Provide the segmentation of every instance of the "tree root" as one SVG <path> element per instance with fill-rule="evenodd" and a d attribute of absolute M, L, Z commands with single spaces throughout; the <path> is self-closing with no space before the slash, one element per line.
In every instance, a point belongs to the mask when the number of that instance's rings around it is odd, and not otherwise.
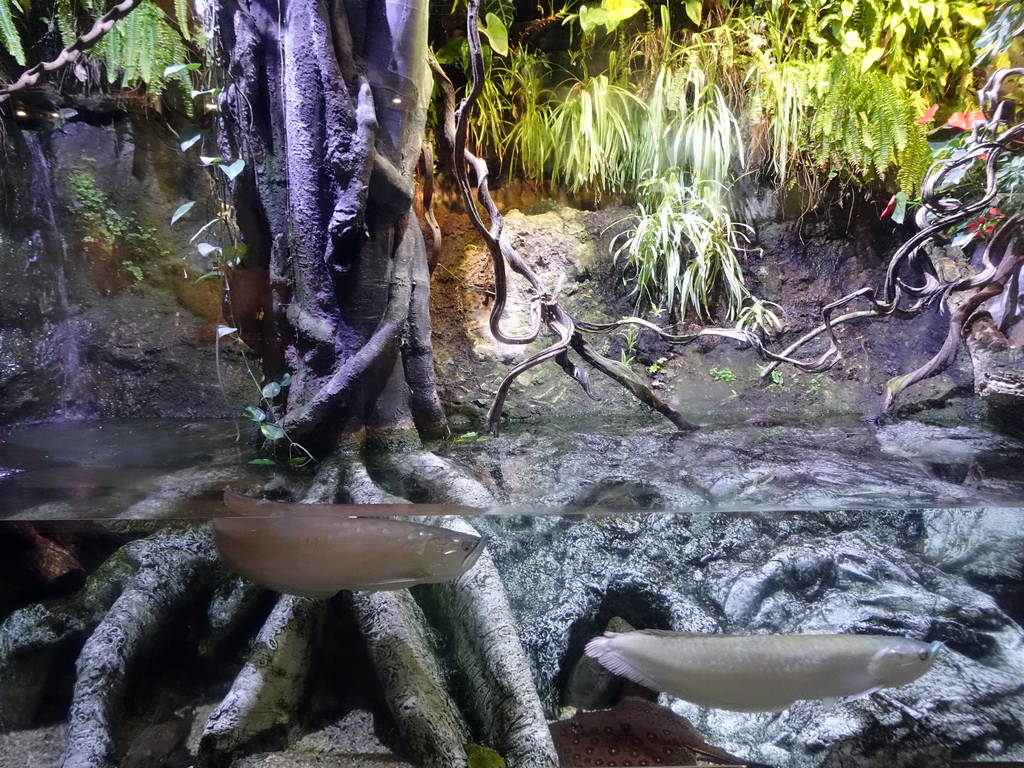
<path fill-rule="evenodd" d="M 88 580 L 84 588 L 71 597 L 45 603 L 38 603 L 13 613 L 0 627 L 0 731 L 20 730 L 31 726 L 45 692 L 59 672 L 58 668 L 64 656 L 80 646 L 100 622 L 121 591 L 122 581 L 128 578 L 123 572 L 129 564 L 123 551 L 109 560 Z"/>
<path fill-rule="evenodd" d="M 518 768 L 554 768 L 558 761 L 525 653 L 520 643 L 501 578 L 489 553 L 485 551 L 471 570 L 453 582 L 420 586 L 416 589 L 432 626 L 438 627 L 445 638 L 452 684 L 477 740 L 497 750 Z M 384 470 L 389 476 L 402 477 L 407 487 L 438 502 L 464 504 L 484 509 L 495 505 L 494 497 L 479 483 L 446 460 L 430 452 L 420 450 L 386 454 Z M 419 518 L 420 522 L 480 535 L 465 519 L 440 516 Z M 395 719 L 401 721 L 403 712 L 392 704 Z M 423 620 L 418 612 L 406 617 Z M 416 630 L 405 630 L 415 638 Z"/>
<path fill-rule="evenodd" d="M 174 622 L 190 616 L 204 631 L 191 639 L 200 658 L 222 664 L 228 638 L 253 617 L 266 592 L 221 571 L 208 527 L 166 530 L 126 545 L 95 573 L 76 597 L 18 611 L 5 622 L 0 642 L 0 724 L 6 729 L 29 727 L 55 668 L 79 648 L 64 768 L 103 768 L 116 765 L 126 745 L 118 743 L 127 694 L 140 687 L 133 676 L 146 668 L 139 663 L 154 656 L 159 638 L 175 634 Z M 386 702 L 414 761 L 432 768 L 466 768 L 468 743 L 477 742 L 499 751 L 515 768 L 554 768 L 558 761 L 499 573 L 486 551 L 468 573 L 454 581 L 392 592 L 354 594 L 351 609 L 364 637 Z M 310 712 L 311 684 L 325 659 L 320 651 L 329 640 L 333 602 L 283 595 L 258 630 L 245 663 L 203 729 L 198 756 L 201 766 L 225 765 L 233 756 L 275 746 L 295 735 Z M 482 485 L 443 459 L 420 449 L 392 455 L 383 471 L 438 501 L 493 506 L 495 500 Z M 306 500 L 335 500 L 340 491 L 359 503 L 397 500 L 374 481 L 360 458 L 339 453 L 324 462 Z M 465 518 L 427 518 L 428 523 L 476 533 Z"/>
<path fill-rule="evenodd" d="M 407 589 L 394 592 L 356 593 L 353 606 L 362 631 L 365 635 L 386 700 L 406 744 L 425 768 L 465 768 L 468 764 L 465 745 L 469 741 L 467 724 L 447 691 L 441 665 L 427 639 L 426 623 L 421 610 Z"/>
<path fill-rule="evenodd" d="M 285 735 L 294 719 L 307 686 L 315 640 L 320 637 L 324 619 L 325 601 L 284 595 L 280 599 L 256 637 L 249 660 L 238 674 L 230 691 L 209 718 L 203 732 L 200 745 L 203 764 L 215 764 L 220 755 L 234 753 L 258 740 L 267 741 Z"/>
<path fill-rule="evenodd" d="M 461 692 L 469 721 L 480 741 L 501 753 L 515 768 L 555 768 L 559 763 L 525 653 L 521 644 L 500 576 L 489 553 L 485 551 L 471 570 L 454 582 L 423 586 L 433 607 L 432 623 L 445 633 L 455 689 Z M 464 519 L 447 522 L 450 528 L 468 532 L 476 531 Z"/>
<path fill-rule="evenodd" d="M 70 712 L 68 741 L 63 768 L 103 768 L 117 765 L 112 727 L 120 713 L 132 667 L 160 634 L 166 632 L 183 607 L 195 599 L 197 582 L 215 566 L 216 558 L 210 534 L 207 529 L 192 529 L 185 532 L 163 532 L 126 546 L 124 552 L 139 564 L 133 581 L 117 599 L 85 643 L 77 661 L 77 675 Z"/>

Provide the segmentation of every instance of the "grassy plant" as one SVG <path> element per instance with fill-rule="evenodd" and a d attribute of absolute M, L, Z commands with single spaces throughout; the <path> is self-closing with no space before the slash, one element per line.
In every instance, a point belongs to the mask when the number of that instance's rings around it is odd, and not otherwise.
<path fill-rule="evenodd" d="M 710 318 L 712 299 L 720 287 L 725 299 L 725 314 L 731 318 L 737 314 L 747 294 L 738 254 L 745 239 L 742 225 L 732 220 L 724 201 L 724 194 L 708 195 L 706 185 L 695 185 L 688 182 L 685 175 L 677 171 L 650 178 L 639 188 L 639 214 L 635 226 L 617 238 L 616 259 L 624 257 L 634 271 L 635 293 L 638 306 L 665 304 L 671 310 L 678 305 L 678 317 L 685 317 L 689 309 L 702 318 Z"/>
<path fill-rule="evenodd" d="M 549 71 L 547 63 L 543 58 L 521 48 L 511 51 L 506 61 L 496 72 L 500 77 L 511 106 L 513 123 L 508 133 L 506 146 L 510 147 L 513 157 L 528 177 L 544 178 L 548 176 L 556 149 L 551 130 L 554 94 L 545 84 Z"/>
<path fill-rule="evenodd" d="M 551 108 L 551 130 L 555 179 L 574 192 L 593 187 L 620 190 L 628 180 L 622 171 L 626 168 L 638 127 L 642 124 L 644 105 L 632 90 L 609 80 L 608 76 L 602 74 L 569 82 L 563 95 Z"/>
<path fill-rule="evenodd" d="M 738 378 L 734 372 L 727 368 L 712 367 L 709 371 L 709 375 L 716 381 L 727 383 L 737 382 Z"/>
<path fill-rule="evenodd" d="M 783 322 L 773 308 L 782 312 L 783 308 L 774 302 L 767 301 L 751 296 L 739 311 L 736 326 L 740 330 L 760 329 L 768 333 L 777 333 L 783 330 Z"/>

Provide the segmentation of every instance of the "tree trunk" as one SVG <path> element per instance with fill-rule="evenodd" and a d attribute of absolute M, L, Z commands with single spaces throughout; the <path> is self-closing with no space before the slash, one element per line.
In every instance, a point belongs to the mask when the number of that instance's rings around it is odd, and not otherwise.
<path fill-rule="evenodd" d="M 291 439 L 310 447 L 326 448 L 355 439 L 360 445 L 369 433 L 417 430 L 420 436 L 439 436 L 446 428 L 434 381 L 428 317 L 429 275 L 422 235 L 411 213 L 413 171 L 419 155 L 430 84 L 426 64 L 426 0 L 286 0 L 279 5 L 239 0 L 220 4 L 218 16 L 221 49 L 229 66 L 230 84 L 222 95 L 222 152 L 226 158 L 245 158 L 248 167 L 233 182 L 232 195 L 242 238 L 248 249 L 240 266 L 242 274 L 266 276 L 270 286 L 234 303 L 247 309 L 234 323 L 258 340 L 267 382 L 291 372 L 280 423 Z M 254 281 L 237 279 L 232 287 Z"/>

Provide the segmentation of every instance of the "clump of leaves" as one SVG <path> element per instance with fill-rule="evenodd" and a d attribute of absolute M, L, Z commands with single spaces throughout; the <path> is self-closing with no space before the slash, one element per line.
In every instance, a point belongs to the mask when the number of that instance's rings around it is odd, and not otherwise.
<path fill-rule="evenodd" d="M 617 238 L 616 259 L 624 258 L 631 267 L 637 306 L 678 306 L 679 317 L 685 317 L 689 309 L 702 319 L 712 316 L 712 299 L 720 289 L 725 298 L 725 315 L 731 319 L 737 316 L 748 293 L 738 255 L 745 241 L 744 226 L 732 219 L 721 194 L 713 195 L 689 181 L 686 175 L 676 171 L 646 180 L 638 191 L 638 215 L 635 225 Z"/>

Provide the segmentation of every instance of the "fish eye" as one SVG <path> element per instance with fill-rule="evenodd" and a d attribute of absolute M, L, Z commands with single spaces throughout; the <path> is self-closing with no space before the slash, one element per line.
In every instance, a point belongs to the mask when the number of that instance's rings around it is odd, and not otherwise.
<path fill-rule="evenodd" d="M 931 655 L 931 651 L 922 651 L 918 653 L 918 658 L 923 661 L 927 660 Z"/>

